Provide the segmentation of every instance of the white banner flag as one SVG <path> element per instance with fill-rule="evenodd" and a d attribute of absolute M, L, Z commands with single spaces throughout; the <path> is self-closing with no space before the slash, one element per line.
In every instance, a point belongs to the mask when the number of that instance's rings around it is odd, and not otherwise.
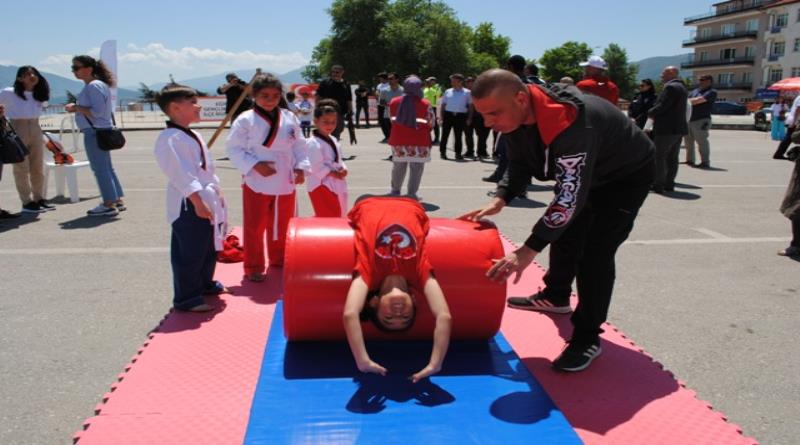
<path fill-rule="evenodd" d="M 102 43 L 100 51 L 100 59 L 112 73 L 117 85 L 119 84 L 119 80 L 117 66 L 117 55 L 116 40 L 108 40 Z M 110 88 L 112 102 L 115 106 L 117 105 L 118 91 L 116 86 Z"/>

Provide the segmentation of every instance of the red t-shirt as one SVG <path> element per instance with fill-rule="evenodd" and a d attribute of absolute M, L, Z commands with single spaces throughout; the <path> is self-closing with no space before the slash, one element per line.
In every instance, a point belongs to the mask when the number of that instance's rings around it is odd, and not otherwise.
<path fill-rule="evenodd" d="M 615 83 L 610 80 L 606 77 L 599 77 L 589 78 L 579 81 L 576 85 L 580 90 L 603 98 L 615 105 L 618 105 L 619 95 L 619 90 Z"/>
<path fill-rule="evenodd" d="M 348 212 L 348 218 L 355 231 L 356 262 L 355 269 L 371 290 L 377 290 L 387 275 L 402 275 L 408 282 L 410 287 L 422 291 L 432 269 L 427 257 L 425 247 L 425 239 L 429 229 L 429 220 L 422 206 L 416 201 L 408 198 L 392 197 L 370 197 L 360 201 Z"/>
<path fill-rule="evenodd" d="M 430 133 L 431 127 L 418 122 L 417 129 L 400 124 L 393 120 L 391 131 L 388 143 L 392 146 L 403 146 L 430 147 L 432 144 Z M 421 99 L 416 102 L 415 112 L 418 119 L 427 119 L 430 104 L 426 99 Z M 389 105 L 391 118 L 396 118 L 400 104 L 404 96 L 393 98 Z"/>

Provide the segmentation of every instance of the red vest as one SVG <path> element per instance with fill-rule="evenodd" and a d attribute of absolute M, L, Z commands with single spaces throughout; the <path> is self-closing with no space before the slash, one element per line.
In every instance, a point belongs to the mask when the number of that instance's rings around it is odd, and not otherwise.
<path fill-rule="evenodd" d="M 425 248 L 425 239 L 429 229 L 429 220 L 422 206 L 416 201 L 408 198 L 392 197 L 371 197 L 359 201 L 347 215 L 355 232 L 356 263 L 355 269 L 367 284 L 370 290 L 377 290 L 387 275 L 400 275 L 407 279 L 409 286 L 421 292 L 430 274 L 432 268 L 428 260 Z"/>
<path fill-rule="evenodd" d="M 430 147 L 432 143 L 430 134 L 431 126 L 418 123 L 417 128 L 408 127 L 393 121 L 390 136 L 388 143 L 392 146 L 415 146 Z M 416 104 L 416 117 L 420 119 L 426 119 L 428 115 L 428 111 L 430 104 L 426 99 L 420 99 Z M 393 98 L 389 105 L 391 117 L 396 118 L 399 106 L 404 96 Z"/>

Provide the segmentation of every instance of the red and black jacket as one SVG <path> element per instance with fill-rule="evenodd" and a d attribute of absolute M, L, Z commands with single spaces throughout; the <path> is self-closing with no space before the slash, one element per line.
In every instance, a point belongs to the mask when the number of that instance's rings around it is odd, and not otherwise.
<path fill-rule="evenodd" d="M 540 252 L 546 245 L 557 240 L 585 205 L 591 189 L 617 181 L 629 181 L 636 174 L 636 180 L 651 183 L 655 149 L 650 139 L 620 110 L 604 99 L 581 93 L 576 87 L 528 85 L 533 112 L 537 123 L 523 126 L 505 135 L 509 165 L 505 175 L 498 185 L 497 196 L 509 202 L 527 187 L 532 176 L 540 180 L 555 180 L 555 197 L 534 227 L 525 245 Z"/>

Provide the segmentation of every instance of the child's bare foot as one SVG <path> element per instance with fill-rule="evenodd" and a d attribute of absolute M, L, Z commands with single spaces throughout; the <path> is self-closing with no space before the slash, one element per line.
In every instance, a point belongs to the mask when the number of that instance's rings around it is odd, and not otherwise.
<path fill-rule="evenodd" d="M 252 273 L 247 275 L 247 279 L 250 281 L 255 282 L 262 282 L 266 279 L 266 275 L 262 273 Z"/>

